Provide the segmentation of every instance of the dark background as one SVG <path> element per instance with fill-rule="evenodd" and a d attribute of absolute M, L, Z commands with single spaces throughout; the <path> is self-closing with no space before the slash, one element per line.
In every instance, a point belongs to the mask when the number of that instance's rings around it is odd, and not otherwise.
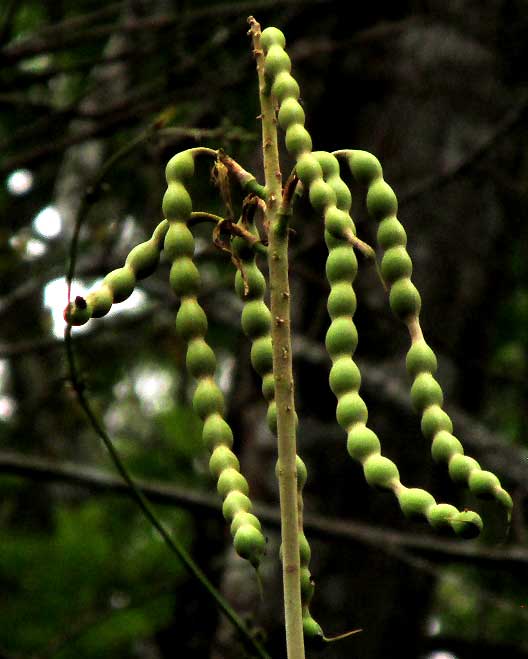
<path fill-rule="evenodd" d="M 46 307 L 48 284 L 65 277 L 75 221 L 83 217 L 73 295 L 122 264 L 132 246 L 148 238 L 161 218 L 165 163 L 172 154 L 198 144 L 223 148 L 262 180 L 256 76 L 247 35 L 247 15 L 284 30 L 315 149 L 362 148 L 377 154 L 398 196 L 416 283 L 422 295 L 422 327 L 439 358 L 439 377 L 456 430 L 468 453 L 497 474 L 516 502 L 510 533 L 496 504 L 481 504 L 450 482 L 443 468 L 434 465 L 410 407 L 404 361 L 409 339 L 404 326 L 392 317 L 374 268 L 359 257 L 357 321 L 362 391 L 385 454 L 397 461 L 404 484 L 428 488 L 437 499 L 480 510 L 487 526 L 481 540 L 468 542 L 440 538 L 427 527 L 404 520 L 393 497 L 368 488 L 360 468 L 347 457 L 345 436 L 335 422 L 335 399 L 327 388 L 325 247 L 320 222 L 301 200 L 292 225 L 291 267 L 300 452 L 308 465 L 305 511 L 316 589 L 311 609 L 329 636 L 361 626 L 363 632 L 308 657 L 460 659 L 528 656 L 526 484 L 527 480 L 528 211 L 528 4 L 522 0 L 379 2 L 197 2 L 13 2 L 2 3 L 0 72 L 0 657 L 15 659 L 221 657 L 228 659 L 244 656 L 233 633 L 126 496 L 100 481 L 106 473 L 119 481 L 100 441 L 81 410 L 71 383 L 57 317 L 67 301 L 65 292 Z M 87 331 L 73 333 L 84 391 L 134 476 L 178 488 L 157 512 L 249 623 L 259 629 L 273 657 L 284 656 L 277 530 L 272 510 L 265 525 L 270 547 L 262 570 L 263 600 L 253 572 L 233 554 L 201 445 L 199 421 L 189 406 L 193 386 L 184 373 L 184 347 L 173 331 L 177 303 L 168 285 L 168 263 L 163 259 L 158 271 L 140 285 L 142 305 L 88 324 Z M 276 507 L 275 444 L 266 426 L 258 378 L 250 371 L 248 343 L 239 329 L 239 303 L 232 290 L 233 270 L 227 257 L 211 245 L 210 229 L 197 230 L 209 340 L 218 353 L 236 445 L 254 500 Z M 193 189 L 195 209 L 223 212 L 204 166 Z M 32 221 L 48 205 L 60 212 L 63 229 L 54 237 L 41 236 Z M 358 236 L 373 244 L 376 229 L 366 216 L 361 190 L 352 187 Z M 34 184 L 24 195 L 10 192 L 13 171 L 29 170 Z M 170 123 L 152 130 L 154 121 L 170 115 Z M 288 173 L 293 163 L 285 156 L 282 171 Z"/>

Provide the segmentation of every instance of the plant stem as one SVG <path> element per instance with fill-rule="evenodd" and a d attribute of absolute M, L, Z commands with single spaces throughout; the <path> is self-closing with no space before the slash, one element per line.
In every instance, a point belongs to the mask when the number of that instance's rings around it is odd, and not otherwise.
<path fill-rule="evenodd" d="M 249 21 L 257 67 L 261 112 L 265 185 L 268 192 L 266 202 L 266 218 L 269 228 L 268 262 L 269 266 L 272 322 L 273 368 L 277 415 L 278 465 L 281 519 L 282 558 L 287 654 L 288 659 L 305 659 L 300 584 L 296 463 L 296 419 L 294 403 L 294 385 L 292 367 L 289 282 L 288 273 L 288 226 L 280 207 L 282 195 L 282 181 L 277 144 L 277 122 L 273 99 L 264 75 L 264 58 L 260 40 L 261 34 L 260 25 L 250 16 Z"/>

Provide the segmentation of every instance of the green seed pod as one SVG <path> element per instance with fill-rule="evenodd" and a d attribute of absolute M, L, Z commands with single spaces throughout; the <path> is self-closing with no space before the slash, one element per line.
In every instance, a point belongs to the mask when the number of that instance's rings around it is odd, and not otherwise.
<path fill-rule="evenodd" d="M 511 497 L 507 491 L 502 489 L 496 493 L 495 497 L 500 504 L 508 511 L 508 517 L 512 516 L 511 515 L 511 511 L 513 507 L 513 502 Z"/>
<path fill-rule="evenodd" d="M 267 27 L 262 31 L 261 36 L 261 43 L 263 48 L 265 52 L 268 51 L 271 46 L 276 44 L 283 48 L 285 47 L 286 43 L 285 35 L 282 31 L 277 28 L 273 27 Z"/>
<path fill-rule="evenodd" d="M 444 430 L 450 433 L 453 431 L 453 425 L 447 413 L 438 405 L 433 405 L 425 410 L 422 417 L 421 426 L 422 433 L 426 439 L 432 440 L 435 435 L 441 430 Z"/>
<path fill-rule="evenodd" d="M 465 539 L 472 539 L 478 537 L 483 527 L 483 523 L 481 518 L 476 512 L 470 511 L 464 511 L 462 512 L 458 512 L 451 524 L 452 527 L 458 536 Z"/>
<path fill-rule="evenodd" d="M 204 378 L 199 381 L 193 397 L 193 409 L 201 419 L 205 419 L 210 415 L 215 413 L 219 414 L 223 414 L 224 402 L 223 395 L 218 386 L 212 378 Z"/>
<path fill-rule="evenodd" d="M 265 399 L 268 402 L 274 398 L 275 394 L 275 383 L 273 373 L 268 373 L 263 376 L 262 383 L 262 392 Z"/>
<path fill-rule="evenodd" d="M 331 285 L 342 280 L 353 281 L 356 275 L 358 266 L 356 256 L 352 247 L 348 245 L 334 248 L 329 254 L 326 264 L 326 275 Z"/>
<path fill-rule="evenodd" d="M 335 205 L 336 199 L 335 193 L 329 185 L 322 179 L 316 179 L 311 184 L 309 190 L 309 198 L 312 206 L 317 212 L 322 212 L 330 205 Z"/>
<path fill-rule="evenodd" d="M 434 437 L 431 450 L 432 457 L 435 462 L 442 462 L 448 464 L 454 454 L 463 454 L 464 451 L 461 442 L 449 432 L 441 429 Z"/>
<path fill-rule="evenodd" d="M 300 124 L 295 124 L 290 126 L 286 132 L 285 144 L 288 152 L 296 158 L 306 152 L 310 152 L 312 148 L 312 140 L 307 130 Z"/>
<path fill-rule="evenodd" d="M 177 154 L 168 161 L 165 172 L 167 183 L 190 179 L 194 174 L 194 160 L 191 149 Z"/>
<path fill-rule="evenodd" d="M 326 348 L 330 356 L 334 358 L 342 354 L 353 354 L 357 346 L 358 339 L 357 330 L 351 318 L 343 316 L 333 320 L 326 334 L 325 342 Z"/>
<path fill-rule="evenodd" d="M 134 247 L 127 257 L 125 263 L 128 266 L 134 271 L 136 279 L 144 279 L 153 273 L 159 264 L 160 254 L 159 250 L 153 242 L 148 241 Z"/>
<path fill-rule="evenodd" d="M 181 222 L 175 223 L 171 223 L 166 234 L 164 242 L 164 251 L 168 258 L 173 261 L 179 257 L 186 257 L 193 258 L 195 246 L 192 233 L 185 223 Z"/>
<path fill-rule="evenodd" d="M 384 280 L 392 284 L 397 280 L 403 278 L 409 278 L 412 273 L 412 263 L 409 255 L 404 246 L 396 246 L 388 249 L 383 256 L 381 264 L 381 270 Z"/>
<path fill-rule="evenodd" d="M 277 413 L 276 404 L 274 400 L 269 402 L 266 418 L 268 427 L 273 434 L 277 435 Z"/>
<path fill-rule="evenodd" d="M 359 150 L 354 150 L 348 159 L 350 169 L 356 181 L 362 185 L 369 185 L 377 179 L 382 178 L 382 168 L 380 162 L 375 156 L 368 152 Z"/>
<path fill-rule="evenodd" d="M 360 423 L 366 424 L 368 416 L 368 410 L 361 396 L 356 392 L 350 392 L 342 395 L 338 402 L 336 412 L 336 417 L 339 424 L 343 429 L 348 430 L 353 424 Z"/>
<path fill-rule="evenodd" d="M 287 98 L 293 98 L 298 99 L 300 95 L 300 90 L 298 84 L 288 71 L 281 71 L 276 77 L 272 86 L 272 93 L 280 104 Z"/>
<path fill-rule="evenodd" d="M 307 479 L 307 469 L 305 464 L 301 458 L 297 454 L 296 459 L 296 467 L 297 487 L 298 491 L 302 491 L 306 483 Z"/>
<path fill-rule="evenodd" d="M 437 530 L 451 532 L 453 529 L 452 524 L 459 514 L 459 512 L 453 505 L 442 503 L 430 507 L 427 511 L 427 518 L 430 525 Z"/>
<path fill-rule="evenodd" d="M 397 495 L 400 507 L 403 513 L 407 518 L 416 519 L 423 517 L 427 517 L 427 510 L 436 504 L 436 502 L 433 496 L 425 490 L 417 488 L 406 488 L 399 491 Z"/>
<path fill-rule="evenodd" d="M 415 377 L 420 373 L 425 371 L 434 374 L 437 369 L 437 360 L 433 351 L 422 338 L 421 339 L 413 343 L 407 354 L 406 361 L 406 365 L 407 371 L 411 377 Z"/>
<path fill-rule="evenodd" d="M 81 326 L 88 322 L 91 317 L 91 310 L 84 299 L 80 298 L 83 302 L 84 306 L 80 306 L 74 302 L 70 302 L 65 309 L 63 315 L 65 322 L 73 326 Z"/>
<path fill-rule="evenodd" d="M 354 459 L 362 463 L 370 456 L 381 453 L 381 446 L 378 436 L 370 429 L 366 427 L 362 422 L 355 425 L 349 430 L 347 440 L 347 449 L 350 456 Z"/>
<path fill-rule="evenodd" d="M 196 337 L 204 337 L 207 331 L 207 319 L 204 311 L 195 298 L 187 298 L 182 300 L 181 305 L 176 317 L 176 329 L 179 335 L 187 342 Z"/>
<path fill-rule="evenodd" d="M 278 115 L 278 120 L 281 127 L 286 131 L 292 124 L 300 124 L 304 125 L 305 121 L 305 114 L 303 108 L 297 100 L 293 98 L 286 98 L 281 105 Z"/>
<path fill-rule="evenodd" d="M 325 646 L 324 634 L 320 625 L 309 614 L 304 616 L 302 620 L 303 624 L 303 632 L 307 647 L 310 647 L 316 649 L 321 649 Z"/>
<path fill-rule="evenodd" d="M 324 151 L 317 151 L 313 152 L 313 156 L 317 159 L 319 163 L 322 168 L 324 178 L 327 180 L 333 177 L 339 176 L 340 170 L 339 163 L 336 157 L 332 154 L 328 152 Z"/>
<path fill-rule="evenodd" d="M 346 231 L 351 229 L 350 218 L 348 214 L 334 206 L 330 206 L 326 211 L 325 216 L 325 229 L 335 237 L 344 239 Z M 331 191 L 333 192 L 332 188 L 328 186 Z M 310 191 L 313 186 L 311 186 Z"/>
<path fill-rule="evenodd" d="M 177 181 L 172 181 L 169 185 L 164 195 L 162 205 L 164 216 L 170 221 L 187 221 L 192 211 L 192 202 L 189 194 L 183 184 Z"/>
<path fill-rule="evenodd" d="M 186 356 L 186 366 L 191 375 L 196 378 L 208 377 L 213 377 L 216 369 L 216 358 L 214 352 L 206 342 L 201 338 L 196 338 L 189 343 Z"/>
<path fill-rule="evenodd" d="M 296 166 L 296 172 L 303 185 L 308 188 L 312 182 L 322 177 L 322 169 L 319 163 L 312 153 L 303 153 L 298 160 Z"/>
<path fill-rule="evenodd" d="M 220 414 L 215 414 L 206 418 L 204 424 L 202 434 L 204 442 L 210 451 L 223 444 L 226 447 L 232 447 L 233 443 L 233 435 L 230 427 Z"/>
<path fill-rule="evenodd" d="M 261 525 L 258 519 L 254 514 L 246 512 L 239 512 L 233 519 L 230 528 L 230 533 L 234 536 L 240 527 L 249 525 L 260 531 L 261 531 Z"/>
<path fill-rule="evenodd" d="M 266 285 L 266 280 L 256 265 L 254 263 L 250 264 L 244 264 L 244 274 L 246 281 L 238 269 L 235 276 L 235 289 L 237 294 L 240 298 L 245 300 L 260 299 L 264 296 Z M 247 295 L 245 294 L 246 282 L 248 287 L 248 291 Z"/>
<path fill-rule="evenodd" d="M 474 470 L 470 472 L 468 484 L 471 492 L 476 496 L 483 499 L 493 499 L 498 491 L 502 489 L 499 479 L 492 472 L 483 470 Z"/>
<path fill-rule="evenodd" d="M 102 285 L 100 288 L 93 292 L 88 294 L 86 298 L 86 302 L 91 309 L 91 317 L 96 318 L 102 317 L 109 312 L 113 303 L 113 297 L 111 289 L 107 285 Z"/>
<path fill-rule="evenodd" d="M 118 303 L 127 299 L 132 293 L 136 283 L 136 279 L 133 271 L 130 267 L 126 266 L 112 271 L 103 279 L 103 286 L 107 286 L 112 291 L 114 303 Z"/>
<path fill-rule="evenodd" d="M 374 454 L 367 458 L 363 465 L 364 474 L 368 484 L 374 487 L 382 489 L 391 489 L 394 483 L 399 481 L 399 473 L 395 464 L 389 459 L 381 455 Z"/>
<path fill-rule="evenodd" d="M 407 236 L 403 226 L 396 217 L 387 217 L 386 219 L 382 220 L 378 228 L 377 237 L 378 242 L 381 248 L 385 250 L 395 246 L 406 246 L 407 242 Z"/>
<path fill-rule="evenodd" d="M 262 533 L 252 525 L 247 524 L 239 527 L 234 536 L 234 546 L 237 553 L 243 558 L 249 561 L 256 568 L 259 564 L 262 556 L 265 552 L 266 545 L 266 541 Z"/>
<path fill-rule="evenodd" d="M 307 566 L 302 566 L 300 569 L 301 598 L 302 602 L 310 602 L 313 596 L 314 588 L 314 583 L 309 570 Z"/>
<path fill-rule="evenodd" d="M 338 208 L 347 212 L 350 210 L 352 203 L 352 195 L 346 183 L 338 176 L 333 177 L 328 179 L 328 183 L 336 195 L 336 204 Z M 355 228 L 352 221 L 352 227 Z"/>
<path fill-rule="evenodd" d="M 269 334 L 271 326 L 271 315 L 269 310 L 265 303 L 261 300 L 253 300 L 244 304 L 241 320 L 242 329 L 246 335 L 252 338 L 257 338 L 261 336 Z"/>
<path fill-rule="evenodd" d="M 359 369 L 352 359 L 348 356 L 344 356 L 337 359 L 332 366 L 329 377 L 330 387 L 335 396 L 338 397 L 345 392 L 359 389 L 361 382 L 361 377 Z"/>
<path fill-rule="evenodd" d="M 173 290 L 176 294 L 181 296 L 188 295 L 196 295 L 199 289 L 200 283 L 200 276 L 198 270 L 190 257 L 182 257 L 173 261 L 170 272 L 170 284 Z"/>
<path fill-rule="evenodd" d="M 342 281 L 334 284 L 331 289 L 327 302 L 327 306 L 330 317 L 333 320 L 340 316 L 353 316 L 356 310 L 357 302 L 356 295 L 350 282 L 346 281 Z"/>
<path fill-rule="evenodd" d="M 398 208 L 398 204 L 396 196 L 391 187 L 382 179 L 378 179 L 370 185 L 367 194 L 367 208 L 370 215 L 373 219 L 380 221 L 386 217 L 396 215 Z"/>
<path fill-rule="evenodd" d="M 273 366 L 273 355 L 271 337 L 269 336 L 265 336 L 259 338 L 254 341 L 251 350 L 251 362 L 255 370 L 259 375 L 263 376 L 271 371 Z"/>
<path fill-rule="evenodd" d="M 266 75 L 273 79 L 275 76 L 284 71 L 289 73 L 291 70 L 291 62 L 289 57 L 283 48 L 283 47 L 277 44 L 272 44 L 269 48 L 266 55 L 264 67 Z"/>
<path fill-rule="evenodd" d="M 252 507 L 251 502 L 246 495 L 239 491 L 231 491 L 226 497 L 223 503 L 222 510 L 225 519 L 231 522 L 236 514 L 241 511 L 246 512 L 251 512 Z"/>
<path fill-rule="evenodd" d="M 456 483 L 466 484 L 468 482 L 471 472 L 476 470 L 478 471 L 481 469 L 479 463 L 474 459 L 469 456 L 459 454 L 455 454 L 450 460 L 448 469 L 451 480 Z"/>
<path fill-rule="evenodd" d="M 232 491 L 239 491 L 246 495 L 249 495 L 249 487 L 247 482 L 243 475 L 236 469 L 232 467 L 230 467 L 222 471 L 218 479 L 217 488 L 218 493 L 224 498 Z"/>
<path fill-rule="evenodd" d="M 306 566 L 309 564 L 311 557 L 311 550 L 308 542 L 304 533 L 299 533 L 299 542 L 300 560 L 300 564 Z"/>
<path fill-rule="evenodd" d="M 411 399 L 413 406 L 418 412 L 422 412 L 427 408 L 433 405 L 441 406 L 443 403 L 443 396 L 441 387 L 435 379 L 430 373 L 425 372 L 419 374 L 415 379 L 411 389 Z"/>
<path fill-rule="evenodd" d="M 421 305 L 421 298 L 416 288 L 409 279 L 400 279 L 393 284 L 390 291 L 389 300 L 392 311 L 397 317 L 404 321 L 413 316 L 418 316 Z"/>
<path fill-rule="evenodd" d="M 239 460 L 226 444 L 218 444 L 212 453 L 209 462 L 209 468 L 212 475 L 217 479 L 224 470 L 233 469 L 239 470 L 240 468 Z M 210 417 L 211 420 L 214 417 Z"/>

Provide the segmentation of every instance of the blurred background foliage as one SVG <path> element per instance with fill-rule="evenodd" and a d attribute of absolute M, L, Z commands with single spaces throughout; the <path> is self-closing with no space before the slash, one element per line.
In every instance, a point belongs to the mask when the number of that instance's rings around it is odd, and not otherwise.
<path fill-rule="evenodd" d="M 424 0 L 354 4 L 336 0 L 175 1 L 169 0 L 4 1 L 0 21 L 0 541 L 0 657 L 4 659 L 244 657 L 236 637 L 127 497 L 98 438 L 84 416 L 70 383 L 62 336 L 69 251 L 76 220 L 83 217 L 73 294 L 81 294 L 122 263 L 133 245 L 148 238 L 161 217 L 165 162 L 173 153 L 198 144 L 223 148 L 261 179 L 257 88 L 246 23 L 247 14 L 285 31 L 315 149 L 362 148 L 376 152 L 401 201 L 400 217 L 407 229 L 416 282 L 422 294 L 424 332 L 440 358 L 439 374 L 458 435 L 484 468 L 493 469 L 514 497 L 516 508 L 509 533 L 497 508 L 472 501 L 432 462 L 411 409 L 403 360 L 408 337 L 391 315 L 374 269 L 360 259 L 357 321 L 364 396 L 387 455 L 398 462 L 404 483 L 429 488 L 438 499 L 480 509 L 488 526 L 482 540 L 466 543 L 440 538 L 425 527 L 403 520 L 394 500 L 365 486 L 360 468 L 347 458 L 344 438 L 334 422 L 335 402 L 325 384 L 330 363 L 323 350 L 326 316 L 325 250 L 320 223 L 301 199 L 292 227 L 292 283 L 300 450 L 309 470 L 305 504 L 316 589 L 312 611 L 329 635 L 360 626 L 364 632 L 320 652 L 321 657 L 448 659 L 528 657 L 527 541 L 528 161 L 528 14 L 526 0 Z M 271 507 L 262 511 L 270 544 L 262 570 L 263 600 L 253 572 L 233 555 L 201 444 L 200 423 L 189 405 L 193 387 L 184 372 L 184 347 L 174 334 L 175 300 L 169 288 L 167 261 L 106 317 L 73 333 L 84 391 L 133 474 L 149 484 L 159 514 L 249 624 L 262 635 L 273 657 L 283 656 L 273 441 L 266 427 L 258 380 L 249 367 L 249 347 L 239 328 L 240 303 L 232 292 L 233 270 L 228 258 L 212 246 L 209 227 L 196 229 L 204 304 L 238 450 L 254 499 Z M 204 164 L 192 188 L 196 210 L 223 211 Z M 366 221 L 361 194 L 354 192 L 354 213 L 360 237 L 374 243 L 375 228 Z M 293 163 L 285 156 L 282 170 L 287 175 Z"/>

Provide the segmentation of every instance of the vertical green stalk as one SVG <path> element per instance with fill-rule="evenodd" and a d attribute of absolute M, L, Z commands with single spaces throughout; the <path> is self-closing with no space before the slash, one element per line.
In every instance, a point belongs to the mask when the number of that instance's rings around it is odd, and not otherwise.
<path fill-rule="evenodd" d="M 269 242 L 268 261 L 269 265 L 272 325 L 273 364 L 277 418 L 279 491 L 280 497 L 283 577 L 287 655 L 288 659 L 305 659 L 300 584 L 300 569 L 298 525 L 296 460 L 296 420 L 294 402 L 290 322 L 290 298 L 288 272 L 288 227 L 280 207 L 282 195 L 282 181 L 277 144 L 277 120 L 270 87 L 265 78 L 260 24 L 251 16 L 249 21 L 257 67 L 261 112 L 265 185 L 267 189 L 267 202 L 266 218 L 269 228 Z"/>

